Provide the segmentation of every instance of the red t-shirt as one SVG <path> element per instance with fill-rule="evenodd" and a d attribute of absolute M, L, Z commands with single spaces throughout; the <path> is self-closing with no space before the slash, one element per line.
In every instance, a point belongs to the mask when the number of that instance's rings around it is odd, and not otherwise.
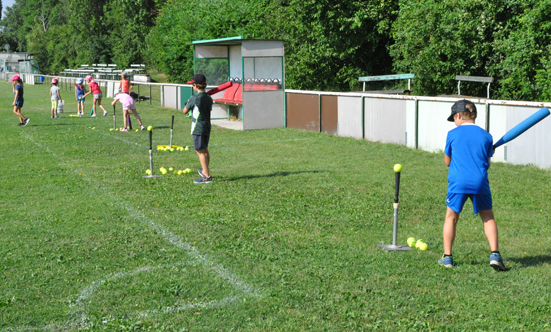
<path fill-rule="evenodd" d="M 88 84 L 91 90 L 94 95 L 101 93 L 102 93 L 101 89 L 100 89 L 98 84 L 96 82 L 92 82 Z"/>
<path fill-rule="evenodd" d="M 130 81 L 128 80 L 121 80 L 121 92 L 128 93 L 129 93 L 129 85 Z"/>

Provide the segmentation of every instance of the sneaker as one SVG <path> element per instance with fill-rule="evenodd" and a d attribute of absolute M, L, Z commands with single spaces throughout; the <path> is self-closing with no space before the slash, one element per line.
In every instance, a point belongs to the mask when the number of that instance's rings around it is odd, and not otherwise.
<path fill-rule="evenodd" d="M 54 118 L 61 118 L 59 116 L 55 116 Z"/>
<path fill-rule="evenodd" d="M 128 132 L 128 129 L 126 128 L 124 128 L 119 130 L 122 132 Z"/>
<path fill-rule="evenodd" d="M 495 253 L 492 253 L 490 257 L 490 263 L 489 261 L 490 266 L 494 268 L 497 271 L 507 271 L 507 269 L 504 264 L 502 258 L 499 254 Z"/>
<path fill-rule="evenodd" d="M 198 173 L 202 178 L 206 177 L 202 174 L 202 170 L 204 169 L 200 168 L 198 169 Z"/>
<path fill-rule="evenodd" d="M 23 126 L 25 126 L 29 123 L 30 119 L 28 118 L 26 118 L 26 119 L 22 125 Z"/>
<path fill-rule="evenodd" d="M 212 177 L 202 177 L 202 178 L 194 180 L 194 183 L 200 184 L 203 183 L 211 183 L 212 181 Z"/>
<path fill-rule="evenodd" d="M 446 256 L 442 256 L 442 258 L 438 260 L 438 264 L 448 268 L 452 268 L 454 264 L 453 263 L 453 258 L 450 256 L 444 257 Z"/>
<path fill-rule="evenodd" d="M 96 114 L 92 114 L 91 117 L 96 117 Z"/>
<path fill-rule="evenodd" d="M 108 112 L 106 111 L 104 111 L 103 114 L 103 116 L 106 116 Z"/>
<path fill-rule="evenodd" d="M 145 128 L 142 124 L 140 127 L 140 130 L 144 130 Z"/>
<path fill-rule="evenodd" d="M 19 126 L 23 126 L 24 124 L 20 122 L 18 125 Z"/>

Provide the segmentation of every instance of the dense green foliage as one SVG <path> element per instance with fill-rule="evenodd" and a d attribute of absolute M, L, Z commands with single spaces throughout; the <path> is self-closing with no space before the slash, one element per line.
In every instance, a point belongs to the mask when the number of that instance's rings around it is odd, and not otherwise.
<path fill-rule="evenodd" d="M 12 50 L 33 52 L 44 72 L 56 72 L 85 63 L 116 63 L 123 67 L 133 63 L 145 63 L 165 73 L 172 82 L 184 82 L 194 70 L 192 41 L 236 36 L 284 40 L 286 49 L 286 88 L 347 91 L 360 89 L 357 77 L 397 73 L 415 73 L 413 88 L 416 95 L 434 95 L 456 93 L 455 75 L 490 76 L 496 78 L 491 88 L 493 98 L 533 100 L 551 100 L 549 89 L 551 82 L 551 25 L 548 21 L 551 0 L 463 0 L 424 1 L 412 0 L 346 0 L 335 2 L 320 0 L 206 0 L 197 2 L 185 0 L 17 0 L 1 21 L 3 31 L 0 41 L 10 43 Z M 485 84 L 465 84 L 461 86 L 464 94 L 485 96 Z"/>

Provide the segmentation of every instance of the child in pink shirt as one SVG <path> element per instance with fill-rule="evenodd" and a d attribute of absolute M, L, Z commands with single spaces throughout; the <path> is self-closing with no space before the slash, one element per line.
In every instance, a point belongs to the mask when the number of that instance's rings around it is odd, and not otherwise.
<path fill-rule="evenodd" d="M 85 97 L 90 94 L 93 94 L 94 99 L 93 100 L 93 106 L 92 113 L 91 117 L 96 117 L 96 105 L 98 106 L 104 111 L 103 116 L 107 116 L 107 112 L 101 103 L 102 97 L 102 92 L 100 88 L 98 82 L 97 84 L 90 74 L 85 77 L 85 78 L 90 88 L 90 91 L 83 96 Z"/>
<path fill-rule="evenodd" d="M 140 129 L 144 131 L 144 126 L 142 121 L 140 117 L 137 112 L 134 100 L 131 96 L 125 93 L 121 93 L 121 89 L 116 89 L 116 95 L 111 105 L 115 105 L 119 101 L 121 102 L 123 109 L 124 128 L 120 130 L 127 133 L 128 129 L 127 130 L 128 122 L 128 117 L 131 110 L 137 120 L 140 124 Z"/>

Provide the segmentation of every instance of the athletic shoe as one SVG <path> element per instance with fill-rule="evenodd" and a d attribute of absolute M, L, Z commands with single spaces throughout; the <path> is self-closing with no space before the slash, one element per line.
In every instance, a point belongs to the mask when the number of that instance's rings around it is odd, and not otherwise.
<path fill-rule="evenodd" d="M 502 258 L 499 254 L 495 253 L 492 253 L 490 257 L 490 263 L 489 261 L 490 266 L 494 268 L 497 271 L 507 271 L 507 269 L 504 264 Z"/>
<path fill-rule="evenodd" d="M 103 116 L 106 116 L 108 112 L 106 111 L 104 111 Z"/>
<path fill-rule="evenodd" d="M 25 126 L 29 123 L 30 119 L 28 118 L 26 118 L 26 119 L 22 125 L 23 126 Z"/>
<path fill-rule="evenodd" d="M 453 263 L 453 258 L 450 256 L 442 256 L 442 258 L 438 260 L 438 264 L 448 268 L 452 268 L 454 264 Z"/>
<path fill-rule="evenodd" d="M 128 129 L 126 128 L 124 128 L 119 130 L 122 132 L 128 132 Z"/>
<path fill-rule="evenodd" d="M 202 178 L 206 177 L 202 174 L 202 170 L 204 169 L 200 168 L 198 169 L 198 173 Z"/>
<path fill-rule="evenodd" d="M 19 126 L 23 126 L 24 124 L 20 122 L 18 125 Z"/>
<path fill-rule="evenodd" d="M 55 116 L 54 118 L 61 118 L 59 116 Z"/>
<path fill-rule="evenodd" d="M 140 130 L 144 130 L 145 128 L 142 124 L 140 127 Z"/>
<path fill-rule="evenodd" d="M 92 114 L 91 117 L 96 117 L 96 114 Z"/>
<path fill-rule="evenodd" d="M 212 177 L 202 177 L 202 178 L 194 180 L 194 183 L 200 184 L 205 183 L 211 183 L 212 181 Z"/>

